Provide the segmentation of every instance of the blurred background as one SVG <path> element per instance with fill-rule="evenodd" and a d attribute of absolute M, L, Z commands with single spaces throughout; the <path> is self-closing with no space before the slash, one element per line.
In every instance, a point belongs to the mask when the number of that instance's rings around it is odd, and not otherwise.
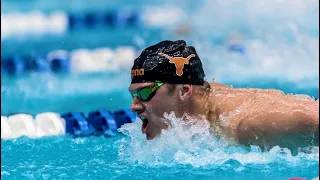
<path fill-rule="evenodd" d="M 134 58 L 139 55 L 144 48 L 163 40 L 175 40 L 182 39 L 194 46 L 203 62 L 207 80 L 220 82 L 238 87 L 276 88 L 288 93 L 306 94 L 318 99 L 319 91 L 319 0 L 258 0 L 200 0 L 196 1 L 186 0 L 169 1 L 125 0 L 110 1 L 102 0 L 1 0 L 1 114 L 6 116 L 17 113 L 35 114 L 48 111 L 60 113 L 72 111 L 88 112 L 99 109 L 117 110 L 130 108 L 131 97 L 127 90 L 130 82 L 130 71 Z"/>

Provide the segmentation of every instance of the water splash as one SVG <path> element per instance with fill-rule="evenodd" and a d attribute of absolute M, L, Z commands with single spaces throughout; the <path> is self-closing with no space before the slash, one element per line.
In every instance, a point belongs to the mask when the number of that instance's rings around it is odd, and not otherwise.
<path fill-rule="evenodd" d="M 243 167 L 251 165 L 281 164 L 287 166 L 297 166 L 306 163 L 307 166 L 319 164 L 319 147 L 312 147 L 308 149 L 300 150 L 296 156 L 288 149 L 276 146 L 267 151 L 263 151 L 257 146 L 244 147 L 233 143 L 221 138 L 212 135 L 209 124 L 205 121 L 188 117 L 191 121 L 186 122 L 184 118 L 176 118 L 174 112 L 164 115 L 172 124 L 171 128 L 163 131 L 161 136 L 152 140 L 147 141 L 141 132 L 141 126 L 142 122 L 139 120 L 134 123 L 122 126 L 119 130 L 126 136 L 117 142 L 119 146 L 118 153 L 119 158 L 129 163 L 135 162 L 136 163 L 151 166 L 163 166 L 190 165 L 196 168 L 211 166 L 218 167 L 231 165 L 237 167 L 237 170 L 241 171 Z"/>

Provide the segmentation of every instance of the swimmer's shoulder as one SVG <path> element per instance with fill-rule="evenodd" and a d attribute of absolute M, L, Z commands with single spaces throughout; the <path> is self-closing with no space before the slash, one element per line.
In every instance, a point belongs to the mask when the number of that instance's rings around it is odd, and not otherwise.
<path fill-rule="evenodd" d="M 319 100 L 316 101 L 314 98 L 307 95 L 302 94 L 287 94 L 282 91 L 278 89 L 271 88 L 267 89 L 255 88 L 235 88 L 231 85 L 227 85 L 220 83 L 216 82 L 213 82 L 209 83 L 212 90 L 213 90 L 213 94 L 225 96 L 223 95 L 231 95 L 240 97 L 242 96 L 246 96 L 255 97 L 259 99 L 268 99 L 272 98 L 283 99 L 300 99 L 313 101 L 319 103 Z"/>
<path fill-rule="evenodd" d="M 226 85 L 221 83 L 215 82 L 211 82 L 210 85 L 211 89 L 218 90 L 225 90 L 229 92 L 231 91 L 237 93 L 255 93 L 259 94 L 274 95 L 280 95 L 284 96 L 286 94 L 283 91 L 275 89 L 270 89 L 252 88 L 235 88 L 231 85 Z"/>
<path fill-rule="evenodd" d="M 214 89 L 231 89 L 232 87 L 233 86 L 229 86 L 221 83 L 215 82 L 211 82 L 210 85 L 211 88 Z"/>

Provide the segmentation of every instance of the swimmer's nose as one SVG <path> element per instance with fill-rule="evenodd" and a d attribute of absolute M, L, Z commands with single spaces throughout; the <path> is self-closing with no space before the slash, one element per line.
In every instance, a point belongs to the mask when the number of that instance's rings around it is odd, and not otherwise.
<path fill-rule="evenodd" d="M 134 97 L 130 107 L 131 111 L 132 111 L 138 114 L 142 112 L 143 110 L 143 105 L 142 105 L 140 100 L 136 97 Z"/>

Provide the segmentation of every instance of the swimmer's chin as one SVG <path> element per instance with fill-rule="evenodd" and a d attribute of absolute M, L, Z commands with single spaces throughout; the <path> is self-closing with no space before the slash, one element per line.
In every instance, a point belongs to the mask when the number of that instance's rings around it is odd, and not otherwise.
<path fill-rule="evenodd" d="M 147 133 L 146 135 L 146 139 L 149 140 L 155 139 L 157 137 L 161 135 L 151 135 Z"/>

